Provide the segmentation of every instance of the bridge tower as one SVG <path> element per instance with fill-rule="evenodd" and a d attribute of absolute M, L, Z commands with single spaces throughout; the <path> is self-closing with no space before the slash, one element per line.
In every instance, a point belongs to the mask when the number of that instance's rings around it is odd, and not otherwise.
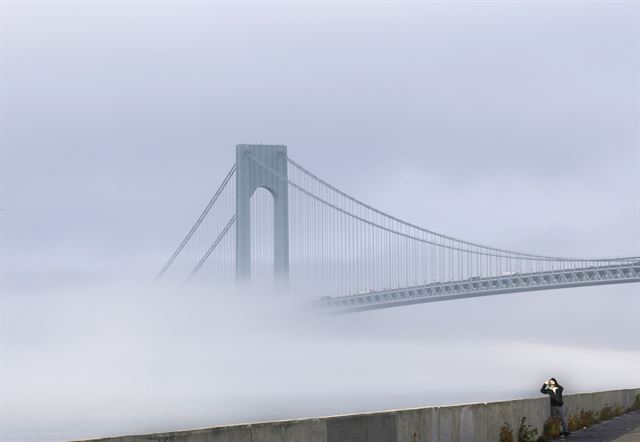
<path fill-rule="evenodd" d="M 289 267 L 288 193 L 288 186 L 287 182 L 253 160 L 251 156 L 282 177 L 287 178 L 287 147 L 283 145 L 260 145 L 238 144 L 236 150 L 236 276 L 238 281 L 247 281 L 251 276 L 251 244 L 250 201 L 253 194 L 258 188 L 264 188 L 270 192 L 273 197 L 274 211 L 274 267 L 275 279 L 280 286 L 288 281 Z"/>

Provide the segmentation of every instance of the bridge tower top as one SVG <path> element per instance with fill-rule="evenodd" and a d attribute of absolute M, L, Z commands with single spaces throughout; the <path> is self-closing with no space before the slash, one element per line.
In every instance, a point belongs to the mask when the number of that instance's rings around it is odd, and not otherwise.
<path fill-rule="evenodd" d="M 284 282 L 288 279 L 289 265 L 288 197 L 288 185 L 281 177 L 287 178 L 287 147 L 283 145 L 264 145 L 238 144 L 236 149 L 236 274 L 239 281 L 247 280 L 251 275 L 251 252 L 250 199 L 257 188 L 264 188 L 272 194 L 274 203 L 274 272 L 277 280 Z M 264 164 L 281 176 L 279 177 L 266 171 L 253 158 Z"/>

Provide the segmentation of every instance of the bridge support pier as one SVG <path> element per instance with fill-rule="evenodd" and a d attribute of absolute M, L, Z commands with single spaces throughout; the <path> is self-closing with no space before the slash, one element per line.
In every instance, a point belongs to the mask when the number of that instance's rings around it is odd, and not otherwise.
<path fill-rule="evenodd" d="M 288 194 L 288 187 L 287 183 L 255 162 L 251 157 L 252 156 L 282 176 L 287 178 L 287 147 L 283 145 L 255 145 L 241 144 L 236 146 L 236 277 L 239 282 L 247 282 L 251 277 L 251 241 L 250 204 L 251 198 L 256 189 L 263 187 L 272 194 L 274 203 L 274 271 L 276 283 L 280 288 L 285 288 L 288 282 L 289 266 Z"/>

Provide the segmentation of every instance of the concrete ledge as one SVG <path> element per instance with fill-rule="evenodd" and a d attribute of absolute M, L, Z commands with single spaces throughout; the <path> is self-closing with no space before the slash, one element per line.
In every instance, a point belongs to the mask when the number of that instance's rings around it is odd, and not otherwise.
<path fill-rule="evenodd" d="M 540 398 L 439 407 L 430 407 L 327 417 L 214 427 L 195 430 L 93 439 L 93 441 L 126 442 L 474 442 L 499 441 L 500 426 L 507 422 L 517 431 L 522 417 L 526 417 L 528 424 L 542 432 L 542 427 L 550 412 L 549 399 L 545 397 Z M 598 412 L 605 406 L 629 408 L 640 393 L 640 388 L 567 395 L 564 402 L 568 415 L 582 410 Z"/>

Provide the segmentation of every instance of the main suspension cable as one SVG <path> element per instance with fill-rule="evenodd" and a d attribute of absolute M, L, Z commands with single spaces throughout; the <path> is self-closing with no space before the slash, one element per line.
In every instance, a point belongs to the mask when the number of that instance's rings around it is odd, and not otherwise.
<path fill-rule="evenodd" d="M 233 215 L 224 228 L 210 247 L 187 278 L 185 284 L 190 281 L 193 276 L 198 272 L 218 245 L 226 235 L 229 230 L 234 223 L 236 219 L 236 215 Z"/>
<path fill-rule="evenodd" d="M 506 254 L 511 256 L 488 254 L 486 256 L 505 257 L 542 258 L 539 260 L 562 261 L 587 261 L 591 262 L 606 261 L 614 261 L 618 262 L 623 261 L 636 260 L 640 259 L 638 256 L 624 257 L 588 258 L 572 258 L 549 256 L 513 251 L 484 245 L 464 240 L 432 231 L 408 222 L 375 208 L 361 201 L 338 189 L 319 177 L 315 175 L 293 160 L 287 157 L 287 161 L 293 166 L 302 172 L 343 197 L 377 214 L 416 230 L 445 239 L 457 242 L 465 245 L 498 252 Z M 251 157 L 254 161 L 259 162 L 255 157 Z M 373 223 L 381 228 L 385 228 L 375 223 Z M 460 250 L 462 249 L 456 248 L 452 250 Z M 420 239 L 413 237 L 417 240 L 421 240 Z M 424 240 L 430 244 L 434 244 Z M 263 168 L 266 165 L 262 164 Z"/>
<path fill-rule="evenodd" d="M 201 214 L 191 229 L 157 275 L 154 280 L 155 283 L 160 280 L 173 263 L 183 249 L 197 230 L 227 185 L 236 171 L 237 166 L 235 163 L 226 176 L 224 180 Z"/>
<path fill-rule="evenodd" d="M 251 154 L 247 152 L 246 155 L 261 167 L 303 193 L 327 206 L 328 206 L 359 221 L 394 234 L 400 236 L 427 244 L 456 251 L 466 251 L 462 248 L 444 243 L 438 243 L 422 238 L 392 229 L 354 214 L 334 204 L 329 202 L 305 189 L 298 185 Z M 574 262 L 586 261 L 593 262 L 616 262 L 640 259 L 640 257 L 628 257 L 617 259 L 610 258 L 596 259 L 564 258 L 536 255 L 515 253 L 510 251 L 483 246 L 474 245 L 482 249 L 495 251 L 508 254 L 502 254 L 490 253 L 482 251 L 475 251 L 474 254 L 492 257 L 507 258 L 516 258 L 531 261 L 551 261 Z M 422 231 L 427 232 L 426 230 L 409 224 L 399 219 L 390 216 L 378 211 L 378 212 L 391 218 L 395 221 L 415 228 Z M 350 197 L 349 198 L 368 208 L 374 209 Z M 456 238 L 448 238 L 452 241 Z M 456 240 L 458 243 L 463 241 Z M 328 187 L 333 187 L 327 184 Z"/>

